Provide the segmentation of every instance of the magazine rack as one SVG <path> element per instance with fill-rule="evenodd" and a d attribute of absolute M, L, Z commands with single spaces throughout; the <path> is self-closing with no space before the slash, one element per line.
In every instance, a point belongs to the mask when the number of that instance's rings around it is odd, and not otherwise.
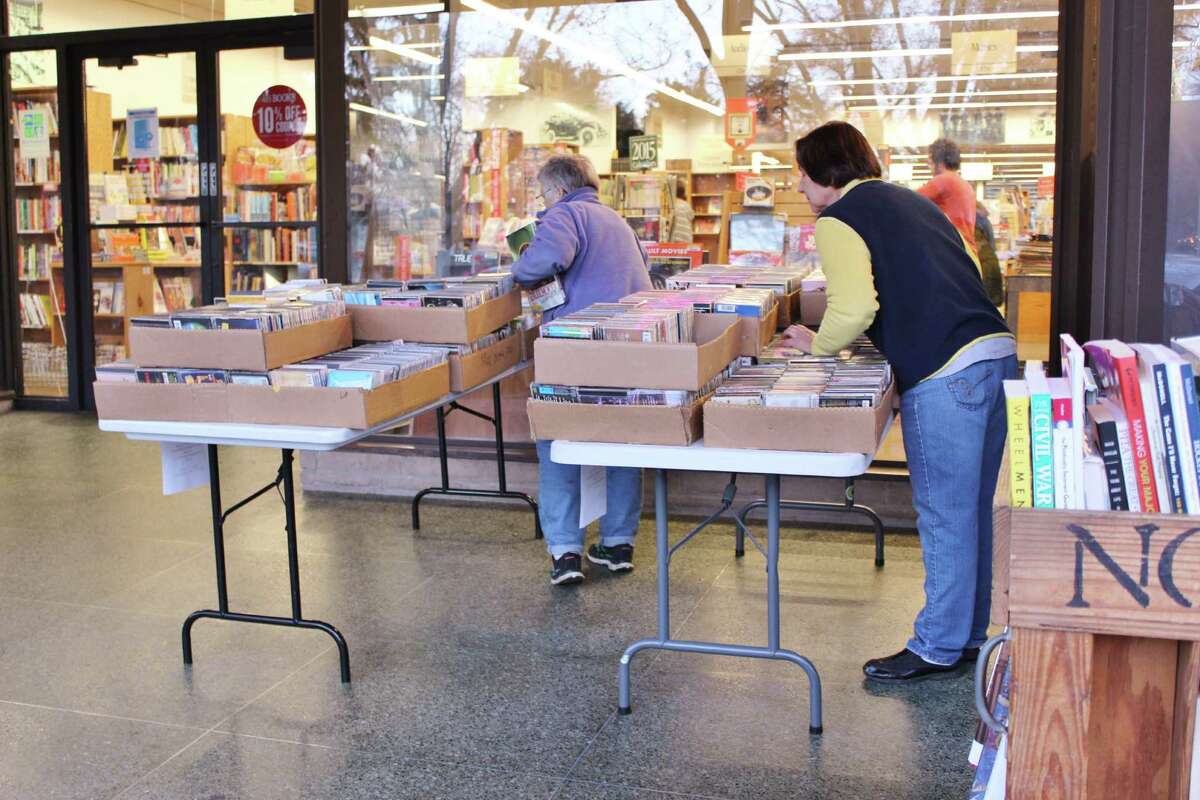
<path fill-rule="evenodd" d="M 1016 509 L 996 506 L 992 622 L 1011 629 L 1011 689 L 1009 707 L 1007 798 L 1132 798 L 1185 800 L 1189 794 L 1200 666 L 1200 516 Z M 996 497 L 1009 497 L 1003 479 Z"/>

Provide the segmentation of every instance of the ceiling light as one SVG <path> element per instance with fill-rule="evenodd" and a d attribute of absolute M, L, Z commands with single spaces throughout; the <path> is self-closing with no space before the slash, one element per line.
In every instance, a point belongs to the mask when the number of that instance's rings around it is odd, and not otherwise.
<path fill-rule="evenodd" d="M 1057 72 L 1028 72 L 1024 73 L 950 76 L 933 76 L 898 78 L 873 78 L 863 79 L 817 80 L 809 81 L 809 85 L 814 87 L 835 86 L 871 85 L 879 83 L 891 84 L 908 83 L 943 82 L 966 81 L 1037 79 L 1056 78 Z"/>
<path fill-rule="evenodd" d="M 1189 3 L 1187 4 L 1178 4 L 1174 6 L 1174 11 L 1191 11 L 1200 10 L 1200 3 Z"/>
<path fill-rule="evenodd" d="M 991 159 L 1002 158 L 1035 158 L 1039 157 L 1054 158 L 1054 153 L 1046 152 L 1010 152 L 1008 153 L 966 153 L 962 154 L 962 159 L 981 158 L 987 158 Z M 905 154 L 892 154 L 891 160 L 903 159 L 910 160 L 923 160 L 927 158 L 927 154 Z"/>
<path fill-rule="evenodd" d="M 980 102 L 945 103 L 917 104 L 861 106 L 848 106 L 847 110 L 860 111 L 923 111 L 929 109 L 964 109 L 971 108 L 980 109 L 1010 107 L 1027 107 L 1056 106 L 1056 101 L 1031 101 L 1027 102 L 1017 101 L 986 101 Z"/>
<path fill-rule="evenodd" d="M 878 102 L 897 99 L 924 99 L 961 97 L 990 96 L 1035 95 L 1056 95 L 1056 89 L 1035 89 L 1031 90 L 1008 90 L 974 91 L 937 92 L 902 95 L 877 94 L 873 95 L 847 95 L 843 97 L 843 101 L 860 100 L 872 100 Z"/>
<path fill-rule="evenodd" d="M 657 81 L 647 74 L 629 66 L 619 59 L 582 44 L 511 12 L 499 8 L 483 0 L 462 0 L 463 6 L 485 14 L 512 27 L 528 32 L 559 47 L 566 52 L 588 52 L 592 63 L 629 78 L 655 91 L 705 111 L 715 116 L 724 117 L 724 109 Z"/>
<path fill-rule="evenodd" d="M 742 27 L 742 32 L 810 30 L 823 30 L 856 27 L 885 26 L 895 26 L 907 24 L 932 24 L 946 22 L 972 22 L 1006 20 L 1021 20 L 1037 18 L 1051 18 L 1059 16 L 1057 10 L 982 13 L 952 15 L 941 15 L 845 20 L 767 24 L 757 22 Z"/>
<path fill-rule="evenodd" d="M 404 45 L 399 44 L 372 35 L 368 41 L 372 47 L 400 56 L 406 57 L 423 63 L 434 64 L 440 64 L 442 59 Z"/>
<path fill-rule="evenodd" d="M 825 60 L 879 58 L 891 56 L 935 56 L 952 55 L 952 48 L 898 48 L 896 49 L 852 50 L 834 52 L 808 52 L 784 53 L 777 57 L 779 61 L 812 61 Z M 1057 51 L 1058 45 L 1017 45 L 1016 53 L 1041 53 Z"/>
<path fill-rule="evenodd" d="M 347 17 L 358 18 L 372 18 L 390 16 L 416 15 L 443 12 L 446 6 L 442 3 L 426 3 L 415 5 L 367 8 L 361 7 L 350 9 L 347 13 Z"/>
<path fill-rule="evenodd" d="M 405 75 L 377 76 L 373 77 L 371 81 L 378 82 L 413 82 L 431 80 L 435 80 L 439 81 L 444 79 L 444 74 L 433 74 L 429 75 Z"/>
<path fill-rule="evenodd" d="M 429 123 L 410 117 L 358 103 L 352 102 L 348 104 L 350 109 L 356 111 L 386 118 L 420 127 L 428 127 Z"/>

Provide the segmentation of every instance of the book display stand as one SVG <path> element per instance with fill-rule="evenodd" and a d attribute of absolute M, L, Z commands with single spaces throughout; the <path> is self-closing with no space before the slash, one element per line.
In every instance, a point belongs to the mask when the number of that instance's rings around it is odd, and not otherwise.
<path fill-rule="evenodd" d="M 1189 796 L 1200 666 L 1200 519 L 1184 515 L 1013 509 L 1004 504 L 996 507 L 992 622 L 1009 628 L 1012 665 L 1008 749 L 1007 797 L 1132 798 L 1183 800 Z M 1003 478 L 996 497 L 1009 497 Z"/>

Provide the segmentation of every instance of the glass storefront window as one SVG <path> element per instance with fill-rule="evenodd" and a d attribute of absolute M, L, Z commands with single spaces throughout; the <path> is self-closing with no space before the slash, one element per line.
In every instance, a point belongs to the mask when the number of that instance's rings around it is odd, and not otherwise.
<path fill-rule="evenodd" d="M 86 0 L 8 0 L 10 34 L 19 35 L 71 32 L 282 16 L 313 12 L 314 0 Z"/>
<path fill-rule="evenodd" d="M 1200 335 L 1200 195 L 1196 188 L 1200 181 L 1200 155 L 1195 148 L 1195 132 L 1200 123 L 1200 7 L 1193 4 L 1175 5 L 1175 21 L 1173 41 L 1173 76 L 1168 173 L 1168 194 L 1165 267 L 1164 272 L 1164 338 Z"/>
<path fill-rule="evenodd" d="M 350 279 L 465 272 L 510 260 L 503 236 L 537 210 L 535 175 L 543 161 L 557 151 L 579 152 L 591 159 L 603 179 L 602 198 L 622 212 L 645 242 L 668 240 L 677 185 L 696 214 L 694 239 L 710 262 L 725 262 L 732 248 L 730 214 L 739 211 L 738 173 L 754 173 L 772 180 L 793 205 L 789 227 L 812 223 L 812 213 L 790 189 L 793 139 L 830 118 L 851 121 L 875 144 L 892 180 L 917 187 L 931 177 L 926 148 L 938 137 L 954 138 L 963 152 L 963 171 L 992 222 L 1000 262 L 1011 278 L 1007 304 L 1025 358 L 1044 357 L 1048 347 L 1058 10 L 1054 0 L 974 3 L 970 13 L 941 13 L 926 1 L 802 4 L 781 0 L 761 0 L 738 7 L 739 19 L 724 18 L 722 3 L 678 4 L 672 0 L 513 7 L 482 0 L 456 0 L 447 12 L 439 3 L 389 8 L 381 4 L 352 8 L 346 23 L 347 102 L 350 119 Z M 635 166 L 631 138 L 657 136 L 653 161 Z M 728 117 L 745 108 L 754 119 Z"/>

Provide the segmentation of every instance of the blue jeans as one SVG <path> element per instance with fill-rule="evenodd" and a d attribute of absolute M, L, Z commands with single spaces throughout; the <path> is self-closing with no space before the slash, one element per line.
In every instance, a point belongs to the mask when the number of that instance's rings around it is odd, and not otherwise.
<path fill-rule="evenodd" d="M 902 395 L 901 420 L 925 569 L 925 604 L 914 623 L 914 635 L 906 647 L 927 661 L 945 666 L 959 661 L 964 648 L 979 646 L 986 641 L 990 612 L 992 569 L 992 505 L 1007 432 L 1006 412 L 1002 381 L 1016 377 L 1016 358 L 1011 356 L 977 363 L 951 375 L 922 382 Z"/>
<path fill-rule="evenodd" d="M 550 458 L 551 440 L 538 440 L 536 444 L 539 461 L 539 516 L 548 552 L 555 559 L 569 552 L 582 555 L 586 530 L 579 526 L 581 466 L 554 463 Z M 608 467 L 606 471 L 606 514 L 600 518 L 600 543 L 610 547 L 634 542 L 640 520 L 642 501 L 642 469 Z"/>

